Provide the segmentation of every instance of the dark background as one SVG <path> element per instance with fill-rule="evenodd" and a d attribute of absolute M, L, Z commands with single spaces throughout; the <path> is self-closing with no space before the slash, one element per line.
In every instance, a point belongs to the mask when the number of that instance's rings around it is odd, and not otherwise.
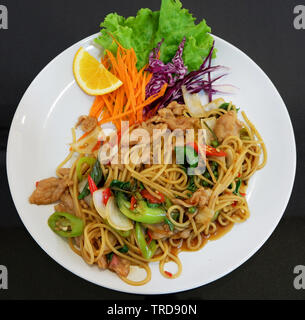
<path fill-rule="evenodd" d="M 29 1 L 13 0 L 0 0 L 0 4 L 7 6 L 9 14 L 9 30 L 0 30 L 0 188 L 0 264 L 7 266 L 9 277 L 9 290 L 0 290 L 0 299 L 148 299 L 143 296 L 125 294 L 102 288 L 81 279 L 64 269 L 49 257 L 35 242 L 23 226 L 12 201 L 8 187 L 6 171 L 6 148 L 8 132 L 14 113 L 23 94 L 31 82 L 43 67 L 61 52 L 79 40 L 99 31 L 99 25 L 106 14 L 115 11 L 125 16 L 134 15 L 139 8 L 148 7 L 157 11 L 161 0 L 113 0 L 109 1 L 93 0 L 81 1 L 75 0 Z M 165 299 L 305 299 L 305 290 L 296 290 L 293 286 L 293 270 L 296 265 L 305 265 L 305 252 L 304 177 L 304 126 L 305 104 L 304 98 L 305 62 L 305 30 L 295 30 L 293 26 L 294 15 L 293 10 L 296 5 L 305 4 L 305 0 L 258 0 L 184 0 L 182 4 L 199 18 L 205 18 L 215 34 L 235 45 L 247 54 L 266 72 L 280 92 L 286 104 L 293 123 L 298 149 L 298 166 L 295 184 L 289 204 L 281 221 L 273 234 L 256 254 L 235 271 L 211 284 L 189 291 L 172 295 L 166 295 Z"/>

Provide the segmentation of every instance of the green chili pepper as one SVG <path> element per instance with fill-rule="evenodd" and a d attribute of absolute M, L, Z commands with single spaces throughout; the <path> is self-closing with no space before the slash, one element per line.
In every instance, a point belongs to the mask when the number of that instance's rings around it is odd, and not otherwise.
<path fill-rule="evenodd" d="M 83 220 L 71 214 L 63 212 L 55 212 L 49 217 L 48 222 L 49 227 L 57 234 L 64 237 L 76 237 L 82 235 L 84 228 L 84 224 Z"/>
<path fill-rule="evenodd" d="M 143 232 L 143 229 L 140 223 L 138 221 L 136 224 L 135 231 L 136 239 L 141 251 L 144 258 L 149 259 L 155 254 L 157 247 L 156 241 L 154 240 L 151 241 L 149 245 L 146 243 L 145 236 Z"/>
<path fill-rule="evenodd" d="M 136 193 L 137 202 L 137 206 L 134 210 L 130 210 L 131 204 L 126 198 L 123 192 L 116 192 L 116 200 L 118 207 L 122 213 L 130 219 L 139 222 L 154 224 L 163 222 L 166 215 L 166 210 L 162 207 L 152 208 L 148 207 L 147 202 L 143 199 L 139 193 Z"/>
<path fill-rule="evenodd" d="M 99 160 L 97 159 L 91 171 L 90 175 L 96 185 L 100 184 L 103 179 L 103 174 L 101 169 Z M 88 181 L 80 194 L 79 194 L 78 198 L 79 200 L 83 199 L 90 194 L 90 192 L 88 183 Z"/>
<path fill-rule="evenodd" d="M 82 173 L 82 167 L 84 163 L 88 164 L 92 170 L 93 165 L 95 164 L 96 160 L 95 158 L 87 157 L 83 157 L 79 159 L 76 166 L 76 171 L 78 179 L 78 181 L 82 181 L 84 177 Z"/>
<path fill-rule="evenodd" d="M 116 190 L 121 189 L 119 190 L 127 191 L 131 191 L 131 186 L 130 182 L 124 182 L 117 180 L 112 180 L 111 184 L 110 185 L 111 190 L 113 187 Z"/>

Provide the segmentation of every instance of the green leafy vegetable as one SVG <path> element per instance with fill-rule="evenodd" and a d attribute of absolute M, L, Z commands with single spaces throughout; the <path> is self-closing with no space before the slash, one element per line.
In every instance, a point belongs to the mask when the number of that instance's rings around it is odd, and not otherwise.
<path fill-rule="evenodd" d="M 230 104 L 228 103 L 224 103 L 218 108 L 221 109 L 228 111 L 228 108 Z M 236 108 L 236 112 L 238 112 L 240 109 L 241 108 Z"/>
<path fill-rule="evenodd" d="M 113 257 L 114 253 L 112 252 L 106 255 L 106 256 L 108 263 L 110 263 Z"/>
<path fill-rule="evenodd" d="M 115 54 L 117 50 L 117 46 L 109 34 L 110 32 L 122 46 L 127 49 L 134 48 L 138 59 L 137 68 L 140 69 L 147 64 L 149 53 L 153 49 L 155 41 L 155 35 L 157 31 L 159 18 L 159 12 L 153 12 L 149 9 L 140 9 L 138 12 L 136 17 L 130 17 L 126 19 L 116 13 L 108 14 L 100 26 L 102 26 L 101 35 L 94 40 L 104 48 Z"/>
<path fill-rule="evenodd" d="M 241 178 L 238 178 L 236 184 L 236 188 L 234 192 L 233 193 L 237 195 L 241 196 L 239 191 L 241 186 L 242 180 Z"/>
<path fill-rule="evenodd" d="M 121 248 L 117 250 L 122 253 L 127 253 L 129 250 L 128 246 L 126 245 L 125 245 Z"/>
<path fill-rule="evenodd" d="M 148 207 L 151 208 L 157 208 L 161 206 L 160 204 L 156 203 L 150 203 L 149 201 L 145 201 Z"/>
<path fill-rule="evenodd" d="M 90 175 L 94 182 L 96 186 L 97 186 L 104 183 L 103 175 L 99 160 L 96 160 L 96 161 L 91 171 Z M 83 199 L 90 194 L 89 186 L 88 181 L 80 194 L 79 194 L 78 198 L 79 200 Z"/>
<path fill-rule="evenodd" d="M 195 24 L 195 19 L 187 9 L 182 9 L 182 3 L 178 0 L 162 0 L 160 11 L 153 12 L 149 9 L 140 9 L 135 17 L 124 18 L 116 13 L 109 14 L 101 24 L 101 33 L 99 37 L 95 39 L 96 43 L 115 54 L 117 50 L 117 45 L 113 40 L 112 35 L 117 39 L 122 46 L 128 49 L 134 48 L 138 60 L 136 68 L 140 69 L 148 63 L 149 54 L 153 48 L 155 48 L 160 40 L 164 39 L 161 49 L 161 60 L 165 63 L 170 62 L 174 56 L 183 38 L 186 37 L 186 42 L 183 57 L 185 63 L 189 71 L 198 70 L 202 63 L 203 58 L 207 57 L 213 43 L 213 37 L 209 34 L 211 30 L 203 19 L 199 24 Z"/>
<path fill-rule="evenodd" d="M 172 222 L 166 217 L 165 217 L 164 221 L 167 225 L 168 223 L 168 225 L 170 229 L 170 231 L 173 231 L 174 230 L 174 226 Z"/>
<path fill-rule="evenodd" d="M 208 122 L 203 121 L 204 124 L 213 136 L 215 138 L 213 139 L 215 140 L 211 141 L 211 145 L 216 148 L 219 146 L 218 138 L 217 137 L 215 133 L 207 123 Z"/>
<path fill-rule="evenodd" d="M 172 59 L 176 52 L 179 45 L 185 36 L 186 38 L 186 42 L 183 55 L 183 60 L 189 71 L 198 70 L 202 63 L 203 58 L 207 57 L 214 41 L 210 34 L 211 30 L 204 19 L 199 24 L 195 24 L 195 19 L 187 9 L 182 9 L 182 3 L 178 0 L 162 0 L 160 12 L 159 25 L 156 37 L 156 44 L 164 38 L 164 41 L 161 47 L 161 60 L 166 63 Z"/>
<path fill-rule="evenodd" d="M 114 194 L 115 194 L 120 191 L 121 192 L 125 192 L 130 193 L 131 189 L 131 183 L 129 182 L 124 182 L 117 180 L 112 180 L 111 185 L 110 183 L 110 188 Z"/>
<path fill-rule="evenodd" d="M 189 213 L 193 214 L 197 211 L 197 207 L 193 206 L 194 207 L 190 207 L 188 210 Z"/>
<path fill-rule="evenodd" d="M 189 184 L 187 188 L 187 190 L 194 192 L 199 188 L 195 185 L 194 180 L 194 176 L 190 176 Z"/>

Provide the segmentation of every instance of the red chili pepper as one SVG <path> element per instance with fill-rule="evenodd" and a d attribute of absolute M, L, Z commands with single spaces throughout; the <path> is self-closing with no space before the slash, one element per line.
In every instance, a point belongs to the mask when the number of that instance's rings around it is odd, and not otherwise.
<path fill-rule="evenodd" d="M 149 230 L 147 230 L 147 234 L 149 238 L 148 242 L 147 240 L 147 245 L 149 245 L 153 239 L 152 240 L 152 236 Z"/>
<path fill-rule="evenodd" d="M 117 134 L 118 140 L 118 145 L 120 143 L 121 139 L 121 130 L 119 130 Z"/>
<path fill-rule="evenodd" d="M 232 205 L 234 208 L 237 204 L 237 201 L 235 201 Z"/>
<path fill-rule="evenodd" d="M 136 201 L 136 199 L 133 195 L 131 198 L 131 204 L 130 209 L 133 210 L 135 209 Z"/>
<path fill-rule="evenodd" d="M 205 152 L 207 156 L 225 156 L 227 155 L 226 152 L 222 151 L 216 151 L 218 150 L 210 146 L 206 145 L 204 147 Z"/>
<path fill-rule="evenodd" d="M 94 147 L 93 146 L 92 152 L 93 152 L 99 149 L 101 145 L 101 141 L 98 141 Z"/>
<path fill-rule="evenodd" d="M 225 156 L 227 155 L 226 152 L 222 151 L 217 151 L 217 149 L 213 147 L 206 145 L 202 145 L 202 147 L 207 156 Z M 187 143 L 187 145 L 192 147 L 197 153 L 198 155 L 199 151 L 199 148 L 197 143 L 195 142 L 191 142 L 193 143 Z"/>
<path fill-rule="evenodd" d="M 239 179 L 241 176 L 241 174 L 239 172 L 237 176 Z"/>
<path fill-rule="evenodd" d="M 106 207 L 108 201 L 111 196 L 111 190 L 110 188 L 106 188 L 103 192 L 103 203 Z"/>
<path fill-rule="evenodd" d="M 161 200 L 160 198 L 161 203 L 164 203 L 165 201 L 165 196 L 161 193 L 158 191 L 155 192 L 160 196 Z"/>
<path fill-rule="evenodd" d="M 39 181 L 37 181 L 35 185 L 36 185 L 36 189 L 38 187 Z"/>
<path fill-rule="evenodd" d="M 90 175 L 88 175 L 88 181 L 89 189 L 91 193 L 92 196 L 94 192 L 98 190 L 98 189 L 94 181 Z"/>
<path fill-rule="evenodd" d="M 241 196 L 245 197 L 246 195 L 246 193 L 243 193 L 239 192 Z"/>
<path fill-rule="evenodd" d="M 169 271 L 164 271 L 164 273 L 170 277 L 174 276 L 171 274 L 173 273 L 167 272 Z"/>
<path fill-rule="evenodd" d="M 148 191 L 144 189 L 140 192 L 142 196 L 146 199 L 151 203 L 155 203 L 160 204 L 164 202 L 165 200 L 164 195 L 160 194 L 162 193 L 157 193 L 160 195 L 161 199 L 159 199 L 151 195 Z"/>

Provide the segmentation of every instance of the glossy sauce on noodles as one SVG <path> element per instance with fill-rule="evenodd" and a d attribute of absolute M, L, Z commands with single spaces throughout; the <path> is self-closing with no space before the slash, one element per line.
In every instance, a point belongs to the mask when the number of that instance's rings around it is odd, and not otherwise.
<path fill-rule="evenodd" d="M 217 229 L 215 233 L 207 236 L 203 235 L 202 236 L 202 242 L 201 246 L 197 249 L 193 250 L 188 248 L 187 245 L 186 240 L 183 241 L 181 246 L 177 247 L 171 247 L 171 253 L 175 255 L 177 257 L 180 252 L 187 251 L 192 252 L 200 250 L 210 241 L 216 240 L 220 238 L 230 231 L 233 227 L 235 223 L 231 223 L 226 226 L 221 226 L 221 225 L 217 223 Z M 195 246 L 196 242 L 194 242 Z"/>

